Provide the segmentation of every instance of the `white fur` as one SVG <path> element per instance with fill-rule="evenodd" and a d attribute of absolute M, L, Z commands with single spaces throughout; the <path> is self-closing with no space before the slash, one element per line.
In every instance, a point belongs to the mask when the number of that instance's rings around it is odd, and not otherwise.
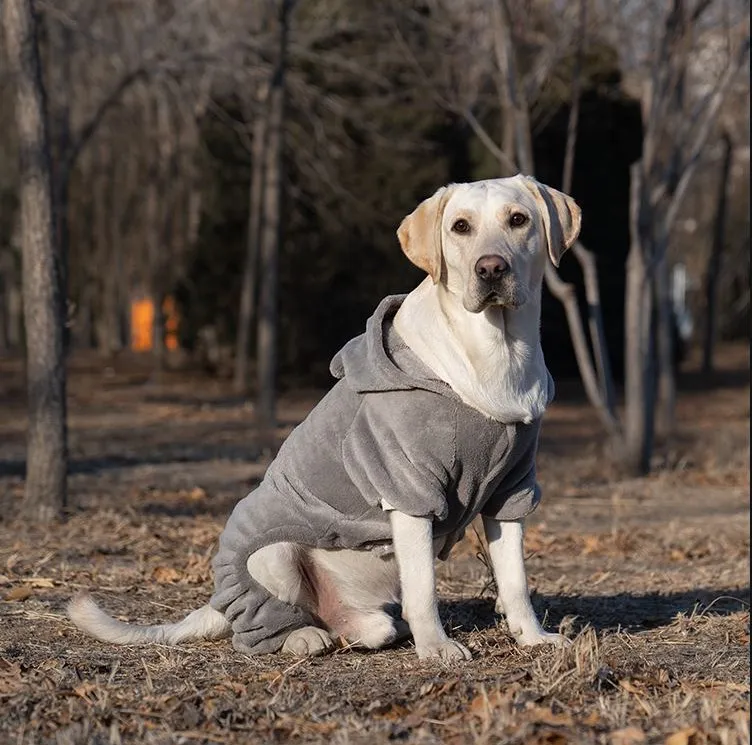
<path fill-rule="evenodd" d="M 448 660 L 470 659 L 471 654 L 464 646 L 448 638 L 440 622 L 435 587 L 432 522 L 430 518 L 410 516 L 395 510 L 390 513 L 394 547 L 398 565 L 402 592 L 402 615 L 408 623 L 414 639 L 417 653 L 420 658 L 436 657 Z"/>
<path fill-rule="evenodd" d="M 178 623 L 146 626 L 125 623 L 112 618 L 99 608 L 89 595 L 81 594 L 74 597 L 67 606 L 68 616 L 79 629 L 102 641 L 122 645 L 140 645 L 153 644 L 176 645 L 185 641 L 222 638 L 230 635 L 231 628 L 223 614 L 206 605 L 194 611 Z"/>
<path fill-rule="evenodd" d="M 532 646 L 545 643 L 551 643 L 562 646 L 568 643 L 567 639 L 560 635 L 545 632 L 540 625 L 531 604 L 524 565 L 523 526 L 521 521 L 504 522 L 485 517 L 483 521 L 494 575 L 497 583 L 498 595 L 496 606 L 497 612 L 506 616 L 509 630 L 521 646 Z"/>
<path fill-rule="evenodd" d="M 539 335 L 541 288 L 547 251 L 555 262 L 579 231 L 579 209 L 566 197 L 522 176 L 456 185 L 440 190 L 403 221 L 398 234 L 406 255 L 432 275 L 408 295 L 395 318 L 396 330 L 414 353 L 468 405 L 499 422 L 530 422 L 541 416 L 548 402 L 547 377 Z M 431 519 L 408 516 L 391 508 L 384 494 L 383 508 L 390 511 L 395 556 L 381 557 L 370 551 L 306 549 L 291 543 L 272 544 L 253 554 L 247 561 L 248 572 L 274 595 L 322 616 L 331 634 L 344 636 L 350 643 L 376 648 L 393 642 L 402 632 L 385 611 L 383 606 L 400 601 L 420 658 L 436 657 L 448 660 L 470 659 L 470 651 L 448 638 L 441 625 L 436 603 L 434 559 L 445 541 L 433 538 Z M 510 631 L 520 644 L 566 643 L 566 638 L 542 630 L 530 602 L 524 566 L 522 523 L 483 519 L 498 590 L 497 610 L 506 614 Z M 175 643 L 230 635 L 231 629 L 223 615 L 206 605 L 176 624 L 136 626 L 117 621 L 100 610 L 88 596 L 79 596 L 69 604 L 68 615 L 79 628 L 102 640 L 117 644 Z M 479 257 L 500 256 L 508 263 L 515 288 L 508 301 L 486 302 L 474 270 Z M 320 655 L 333 647 L 329 632 L 310 625 L 290 633 L 282 650 L 295 655 Z M 564 244 L 552 244 L 553 227 L 541 189 L 563 214 L 570 209 L 574 216 Z M 530 219 L 525 229 L 511 229 L 509 215 L 520 211 Z M 451 228 L 459 217 L 473 225 L 469 235 L 459 235 Z"/>
<path fill-rule="evenodd" d="M 250 575 L 271 593 L 284 602 L 292 604 L 302 604 L 305 600 L 305 591 L 303 585 L 303 578 L 300 572 L 299 565 L 305 550 L 296 544 L 287 542 L 280 542 L 263 547 L 252 554 L 247 561 L 247 568 Z"/>
<path fill-rule="evenodd" d="M 512 311 L 491 307 L 478 314 L 471 314 L 464 310 L 459 299 L 427 278 L 404 301 L 395 318 L 395 328 L 405 342 L 428 367 L 454 390 L 465 403 L 493 419 L 504 422 L 530 422 L 543 415 L 548 398 L 547 375 L 539 337 L 539 300 L 517 311 Z"/>

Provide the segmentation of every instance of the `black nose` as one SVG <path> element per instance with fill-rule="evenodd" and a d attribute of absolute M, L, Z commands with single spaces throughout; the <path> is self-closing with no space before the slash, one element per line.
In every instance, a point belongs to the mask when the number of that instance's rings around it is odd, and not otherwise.
<path fill-rule="evenodd" d="M 499 279 L 510 268 L 507 263 L 501 256 L 487 255 L 482 257 L 476 262 L 475 269 L 476 274 L 481 280 L 489 282 Z"/>

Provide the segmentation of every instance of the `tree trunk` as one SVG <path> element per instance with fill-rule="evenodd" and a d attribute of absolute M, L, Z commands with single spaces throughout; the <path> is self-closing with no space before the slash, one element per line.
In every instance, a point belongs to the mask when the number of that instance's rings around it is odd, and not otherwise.
<path fill-rule="evenodd" d="M 15 266 L 12 271 L 8 276 L 10 281 L 6 284 L 7 322 L 7 329 L 8 345 L 11 350 L 16 350 L 20 349 L 23 343 L 23 295 L 21 287 L 23 280 L 21 274 Z"/>
<path fill-rule="evenodd" d="M 14 350 L 12 325 L 13 321 L 13 305 L 14 295 L 18 293 L 17 284 L 17 273 L 15 267 L 15 258 L 11 247 L 0 248 L 0 354 L 12 353 Z"/>
<path fill-rule="evenodd" d="M 242 281 L 235 360 L 234 381 L 234 390 L 240 394 L 246 395 L 248 386 L 248 363 L 251 329 L 253 324 L 259 248 L 262 226 L 262 208 L 264 197 L 263 189 L 265 176 L 265 155 L 267 140 L 268 112 L 257 110 L 253 128 L 252 156 L 249 201 L 249 212 L 246 241 L 246 254 Z M 266 102 L 268 95 L 265 90 L 259 95 L 258 100 L 261 108 Z"/>
<path fill-rule="evenodd" d="M 162 308 L 162 281 L 161 272 L 162 268 L 161 251 L 162 225 L 160 217 L 159 193 L 155 181 L 159 176 L 154 175 L 147 186 L 146 205 L 146 232 L 148 263 L 148 291 L 153 307 L 152 336 L 153 380 L 159 383 L 164 365 L 164 322 Z"/>
<path fill-rule="evenodd" d="M 674 358 L 674 342 L 673 337 L 674 329 L 667 246 L 662 246 L 657 249 L 660 257 L 655 270 L 654 278 L 655 300 L 656 341 L 658 369 L 657 394 L 657 429 L 661 435 L 668 436 L 672 433 L 675 425 L 676 385 Z"/>
<path fill-rule="evenodd" d="M 45 101 L 37 44 L 36 23 L 31 0 L 5 0 L 3 14 L 7 58 L 16 80 L 16 118 L 21 164 L 20 202 L 22 231 L 24 308 L 27 349 L 27 372 L 29 420 L 25 493 L 22 509 L 26 516 L 36 522 L 46 523 L 60 516 L 66 504 L 67 459 L 65 373 L 59 256 L 55 250 L 55 221 L 52 197 L 49 146 L 45 117 Z"/>
<path fill-rule="evenodd" d="M 497 62 L 501 76 L 500 95 L 505 105 L 503 109 L 508 112 L 511 119 L 505 130 L 505 145 L 508 140 L 514 142 L 515 161 L 520 171 L 528 175 L 534 175 L 534 165 L 528 103 L 519 78 L 514 40 L 512 36 L 510 14 L 506 0 L 492 0 L 492 21 L 494 25 L 494 46 Z"/>
<path fill-rule="evenodd" d="M 106 358 L 121 350 L 121 336 L 119 330 L 117 286 L 121 278 L 114 260 L 115 245 L 113 239 L 113 185 L 114 177 L 110 170 L 115 168 L 106 145 L 101 143 L 96 154 L 93 179 L 95 186 L 93 196 L 93 224 L 95 240 L 94 253 L 95 259 L 94 263 L 98 265 L 99 309 L 97 324 L 97 335 L 98 349 Z"/>
<path fill-rule="evenodd" d="M 649 472 L 654 438 L 654 399 L 655 377 L 653 367 L 652 283 L 648 277 L 645 259 L 643 198 L 640 165 L 636 164 L 631 167 L 630 220 L 631 246 L 627 261 L 625 312 L 625 434 L 623 459 L 626 467 L 633 475 L 643 475 Z"/>
<path fill-rule="evenodd" d="M 6 287 L 6 274 L 3 267 L 2 260 L 2 254 L 0 251 L 0 356 L 4 356 L 9 351 L 8 332 L 8 307 Z"/>
<path fill-rule="evenodd" d="M 47 79 L 54 92 L 53 101 L 45 100 L 48 107 L 48 134 L 51 156 L 51 181 L 55 220 L 54 231 L 60 277 L 60 297 L 62 317 L 66 320 L 68 313 L 70 226 L 69 212 L 71 167 L 68 161 L 68 154 L 71 147 L 71 110 L 72 92 L 70 82 L 72 78 L 71 61 L 73 50 L 73 30 L 67 25 L 50 16 L 46 29 L 52 54 L 51 63 L 46 71 L 49 76 Z M 65 351 L 70 347 L 70 331 L 66 323 L 63 329 L 63 342 Z"/>
<path fill-rule="evenodd" d="M 269 115 L 265 171 L 263 224 L 260 260 L 260 290 L 257 347 L 258 387 L 257 413 L 262 445 L 267 450 L 273 446 L 273 430 L 275 426 L 278 311 L 277 305 L 278 285 L 278 261 L 281 238 L 281 224 L 280 215 L 283 184 L 282 164 L 286 59 L 290 15 L 294 0 L 282 0 L 279 15 L 279 47 L 277 63 L 271 80 L 269 99 Z"/>
<path fill-rule="evenodd" d="M 616 408 L 613 379 L 603 323 L 596 256 L 578 241 L 573 247 L 573 253 L 581 268 L 583 275 L 587 303 L 590 338 L 600 386 L 601 396 L 596 405 L 604 407 L 610 421 L 617 425 L 611 429 L 613 435 L 619 431 Z M 572 82 L 572 90 L 562 177 L 562 191 L 568 194 L 572 193 L 574 163 L 578 134 L 582 76 L 587 24 L 587 0 L 580 0 L 578 27 L 578 36 Z M 584 381 L 592 367 L 589 356 L 578 355 L 578 362 Z M 575 332 L 572 321 L 580 325 L 579 314 L 569 322 L 573 337 Z M 548 287 L 552 286 L 549 280 Z"/>
<path fill-rule="evenodd" d="M 703 373 L 710 374 L 713 370 L 713 359 L 717 328 L 717 299 L 716 295 L 721 263 L 721 258 L 725 241 L 727 204 L 731 178 L 730 180 L 733 148 L 729 134 L 724 132 L 722 139 L 724 149 L 714 225 L 713 241 L 705 275 L 705 311 L 702 367 Z"/>

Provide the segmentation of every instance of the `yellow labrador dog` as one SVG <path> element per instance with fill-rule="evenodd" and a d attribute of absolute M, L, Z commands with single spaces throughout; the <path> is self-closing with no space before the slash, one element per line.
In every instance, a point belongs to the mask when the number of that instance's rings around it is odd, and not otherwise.
<path fill-rule="evenodd" d="M 136 626 L 111 619 L 85 594 L 72 600 L 68 614 L 78 627 L 104 641 L 122 644 L 164 643 L 232 636 L 234 647 L 249 654 L 281 651 L 303 656 L 325 653 L 337 637 L 374 649 L 390 644 L 410 629 L 419 658 L 470 659 L 469 650 L 446 635 L 437 612 L 434 557 L 445 558 L 477 514 L 482 516 L 498 590 L 496 610 L 505 615 L 510 631 L 521 645 L 566 644 L 566 638 L 543 631 L 531 606 L 523 559 L 523 518 L 537 506 L 540 496 L 534 473 L 540 420 L 554 392 L 540 345 L 541 288 L 546 260 L 557 263 L 579 234 L 581 212 L 571 197 L 521 175 L 510 178 L 451 185 L 440 189 L 403 220 L 397 234 L 405 255 L 429 276 L 408 295 L 385 298 L 368 323 L 366 333 L 345 345 L 330 367 L 339 381 L 283 445 L 260 486 L 239 502 L 223 531 L 214 564 L 216 583 L 210 603 L 174 625 Z"/>

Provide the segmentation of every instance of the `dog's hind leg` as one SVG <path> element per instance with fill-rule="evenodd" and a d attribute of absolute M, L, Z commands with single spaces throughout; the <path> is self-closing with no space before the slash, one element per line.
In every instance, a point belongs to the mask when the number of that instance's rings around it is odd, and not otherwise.
<path fill-rule="evenodd" d="M 294 543 L 281 542 L 266 546 L 253 553 L 247 560 L 247 568 L 251 576 L 269 592 L 283 602 L 302 607 L 309 611 L 315 611 L 312 588 L 305 571 L 306 559 L 306 549 Z M 286 639 L 281 652 L 303 657 L 321 655 L 332 649 L 334 645 L 330 636 L 326 630 L 313 626 L 305 626 L 292 631 Z"/>
<path fill-rule="evenodd" d="M 309 554 L 311 582 L 316 598 L 315 614 L 327 625 L 333 635 L 342 637 L 350 644 L 374 649 L 388 645 L 409 634 L 406 623 L 388 612 L 399 604 L 399 576 L 394 556 L 383 557 L 369 550 L 333 550 L 313 549 Z"/>
<path fill-rule="evenodd" d="M 337 550 L 309 549 L 294 543 L 277 543 L 264 547 L 250 556 L 246 565 L 252 577 L 273 595 L 284 602 L 300 606 L 321 621 L 321 627 L 307 626 L 291 632 L 281 650 L 299 656 L 317 656 L 333 648 L 332 637 L 345 639 L 347 643 L 368 648 L 380 648 L 410 634 L 406 624 L 388 612 L 399 604 L 399 575 L 394 557 L 383 558 L 368 550 Z"/>

